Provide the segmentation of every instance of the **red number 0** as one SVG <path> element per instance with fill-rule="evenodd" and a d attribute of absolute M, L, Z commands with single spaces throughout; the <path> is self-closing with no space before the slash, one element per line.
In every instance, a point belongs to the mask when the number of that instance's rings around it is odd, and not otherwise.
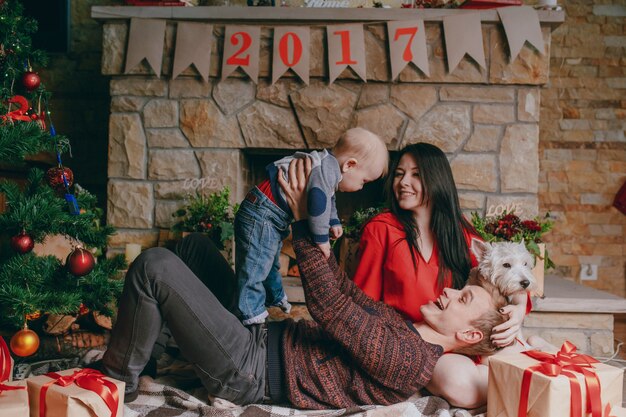
<path fill-rule="evenodd" d="M 405 48 L 402 56 L 404 61 L 408 62 L 412 61 L 413 55 L 411 49 L 412 43 L 416 33 L 418 29 L 417 27 L 408 27 L 404 28 L 398 28 L 395 33 L 394 42 L 398 40 L 400 36 L 409 35 L 410 37 L 408 42 Z"/>
<path fill-rule="evenodd" d="M 351 59 L 350 52 L 350 31 L 336 31 L 332 34 L 341 36 L 342 52 L 342 60 L 336 62 L 336 65 L 350 65 L 357 64 L 357 62 Z"/>
<path fill-rule="evenodd" d="M 243 32 L 236 32 L 231 36 L 230 40 L 231 44 L 236 46 L 239 42 L 239 37 L 242 42 L 241 48 L 230 57 L 226 61 L 228 65 L 233 65 L 248 66 L 250 61 L 250 56 L 249 54 L 244 57 L 238 57 L 242 54 L 249 48 L 252 43 L 252 39 L 249 33 Z"/>
<path fill-rule="evenodd" d="M 302 56 L 303 47 L 300 38 L 293 32 L 288 32 L 279 40 L 279 51 L 280 57 L 282 61 L 286 66 L 291 67 L 296 65 L 300 60 Z M 293 44 L 293 56 L 291 61 L 289 61 L 289 40 L 291 37 Z"/>

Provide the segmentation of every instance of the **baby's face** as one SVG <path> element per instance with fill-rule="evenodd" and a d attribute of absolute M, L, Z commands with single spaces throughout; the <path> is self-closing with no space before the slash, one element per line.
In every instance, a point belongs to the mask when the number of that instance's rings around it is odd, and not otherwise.
<path fill-rule="evenodd" d="M 373 161 L 373 163 L 359 163 L 342 173 L 342 179 L 339 183 L 338 190 L 342 192 L 355 192 L 361 190 L 365 183 L 371 182 L 381 177 L 383 170 L 382 164 Z"/>

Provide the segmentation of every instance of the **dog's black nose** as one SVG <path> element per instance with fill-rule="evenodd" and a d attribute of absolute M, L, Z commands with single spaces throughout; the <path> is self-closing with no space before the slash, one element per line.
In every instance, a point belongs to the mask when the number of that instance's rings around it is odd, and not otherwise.
<path fill-rule="evenodd" d="M 524 280 L 520 282 L 520 286 L 521 285 L 523 289 L 525 289 L 530 285 L 530 281 L 528 280 Z"/>

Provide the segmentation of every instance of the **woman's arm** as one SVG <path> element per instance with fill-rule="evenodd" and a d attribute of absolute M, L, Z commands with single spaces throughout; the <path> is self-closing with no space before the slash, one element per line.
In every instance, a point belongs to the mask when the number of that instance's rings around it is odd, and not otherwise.
<path fill-rule="evenodd" d="M 511 298 L 511 303 L 501 309 L 501 313 L 509 315 L 509 320 L 493 328 L 491 339 L 496 346 L 502 347 L 507 346 L 514 342 L 516 337 L 519 333 L 525 316 L 528 297 L 527 292 L 515 294 Z"/>

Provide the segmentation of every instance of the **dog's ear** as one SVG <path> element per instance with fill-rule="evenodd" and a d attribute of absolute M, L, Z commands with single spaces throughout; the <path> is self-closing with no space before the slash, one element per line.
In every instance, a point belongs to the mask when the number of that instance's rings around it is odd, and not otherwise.
<path fill-rule="evenodd" d="M 487 253 L 492 246 L 488 243 L 472 237 L 471 244 L 471 250 L 474 255 L 479 263 L 484 259 Z"/>

